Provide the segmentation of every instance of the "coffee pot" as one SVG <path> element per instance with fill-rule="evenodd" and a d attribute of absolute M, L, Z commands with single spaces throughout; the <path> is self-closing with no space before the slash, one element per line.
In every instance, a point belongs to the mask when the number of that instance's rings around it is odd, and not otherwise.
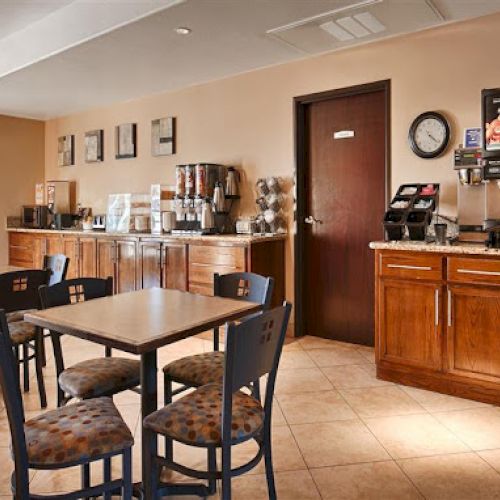
<path fill-rule="evenodd" d="M 213 229 L 215 226 L 215 219 L 213 210 L 210 198 L 206 198 L 204 202 L 202 207 L 201 220 L 201 229 Z"/>
<path fill-rule="evenodd" d="M 237 196 L 239 193 L 238 185 L 239 179 L 239 174 L 234 167 L 229 167 L 227 171 L 226 183 L 226 187 L 225 192 L 226 196 Z"/>
<path fill-rule="evenodd" d="M 213 200 L 214 206 L 216 212 L 219 213 L 225 212 L 225 195 L 223 186 L 221 182 L 216 182 L 214 190 Z"/>

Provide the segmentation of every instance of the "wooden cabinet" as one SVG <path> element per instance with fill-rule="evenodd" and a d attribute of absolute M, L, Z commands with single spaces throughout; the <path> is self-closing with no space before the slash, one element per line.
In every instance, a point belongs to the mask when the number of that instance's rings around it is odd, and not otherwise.
<path fill-rule="evenodd" d="M 184 291 L 188 291 L 188 244 L 168 242 L 163 244 L 162 256 L 163 266 L 162 285 L 164 288 L 173 289 Z"/>
<path fill-rule="evenodd" d="M 34 250 L 35 237 L 31 234 L 12 232 L 9 235 L 9 265 L 18 267 L 29 268 L 34 268 Z"/>
<path fill-rule="evenodd" d="M 78 252 L 79 274 L 80 277 L 97 277 L 97 243 L 95 238 L 91 237 L 81 237 L 79 240 Z"/>
<path fill-rule="evenodd" d="M 63 240 L 62 236 L 59 234 L 53 235 L 39 234 L 34 239 L 34 245 L 33 262 L 34 268 L 39 269 L 43 267 L 44 257 L 48 255 L 60 254 L 64 253 Z"/>
<path fill-rule="evenodd" d="M 137 270 L 137 244 L 135 240 L 125 240 L 99 239 L 97 243 L 97 257 L 98 277 L 105 278 L 111 275 L 114 279 L 114 287 L 115 293 L 122 293 L 135 290 L 137 288 L 136 284 Z"/>
<path fill-rule="evenodd" d="M 440 283 L 416 283 L 393 279 L 384 279 L 380 285 L 380 312 L 381 332 L 379 342 L 379 351 L 380 359 L 389 362 L 435 370 L 440 370 L 442 366 L 442 355 L 441 351 L 442 337 L 442 319 L 441 306 L 443 299 L 443 292 Z"/>
<path fill-rule="evenodd" d="M 138 266 L 138 286 L 143 289 L 162 286 L 162 243 L 153 241 L 151 242 L 140 242 L 138 250 L 139 251 Z"/>
<path fill-rule="evenodd" d="M 383 379 L 496 404 L 500 402 L 500 259 L 495 257 L 461 256 L 420 252 L 377 250 L 376 317 L 376 343 L 377 375 Z"/>

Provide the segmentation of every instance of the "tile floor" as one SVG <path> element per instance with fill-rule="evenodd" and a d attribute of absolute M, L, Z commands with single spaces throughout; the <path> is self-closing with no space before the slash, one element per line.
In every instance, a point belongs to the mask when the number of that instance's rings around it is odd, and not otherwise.
<path fill-rule="evenodd" d="M 500 499 L 500 408 L 376 380 L 373 349 L 306 336 L 298 341 L 289 341 L 285 347 L 277 382 L 273 424 L 274 462 L 279 500 L 348 499 L 400 500 L 405 499 L 467 500 Z M 79 485 L 79 471 L 70 469 L 62 472 L 36 472 L 31 476 L 32 491 L 38 493 L 58 493 Z M 140 440 L 139 397 L 128 391 L 116 397 L 115 402 L 135 435 L 134 480 L 140 479 Z M 254 471 L 233 481 L 233 499 L 238 500 L 263 500 L 267 498 L 265 475 L 261 464 Z M 206 335 L 183 341 L 160 351 L 160 365 L 187 354 L 211 350 L 211 343 Z M 4 465 L 0 470 L 0 498 L 9 496 L 9 436 L 5 412 L 0 410 L 0 459 Z M 101 347 L 66 336 L 64 343 L 67 365 L 85 358 L 103 354 Z M 180 445 L 175 448 L 175 457 L 190 466 L 205 467 L 205 453 Z M 50 408 L 55 406 L 55 380 L 52 360 L 48 361 L 46 377 Z M 39 402 L 34 384 L 31 393 L 25 396 L 27 419 L 39 413 Z M 250 442 L 234 448 L 234 463 L 241 463 L 250 457 L 255 448 Z M 173 478 L 181 481 L 186 479 L 176 473 Z"/>

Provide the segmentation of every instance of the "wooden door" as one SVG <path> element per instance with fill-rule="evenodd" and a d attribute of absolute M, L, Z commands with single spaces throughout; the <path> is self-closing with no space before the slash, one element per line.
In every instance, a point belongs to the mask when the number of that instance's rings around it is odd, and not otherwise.
<path fill-rule="evenodd" d="M 116 241 L 116 293 L 122 293 L 137 290 L 137 246 L 135 241 L 127 241 Z"/>
<path fill-rule="evenodd" d="M 187 245 L 167 242 L 163 244 L 163 288 L 175 289 L 183 291 L 187 291 L 188 283 L 187 273 L 188 273 Z"/>
<path fill-rule="evenodd" d="M 159 242 L 141 242 L 139 245 L 139 253 L 137 266 L 138 272 L 138 287 L 143 288 L 162 287 L 162 244 Z"/>
<path fill-rule="evenodd" d="M 69 264 L 66 277 L 68 279 L 73 279 L 79 277 L 79 241 L 77 237 L 64 237 L 63 242 L 63 251 L 64 255 L 69 258 Z"/>
<path fill-rule="evenodd" d="M 115 264 L 116 258 L 116 246 L 114 240 L 101 239 L 97 239 L 97 277 L 102 278 L 113 277 L 114 281 L 114 288 L 116 288 Z"/>
<path fill-rule="evenodd" d="M 433 370 L 441 370 L 442 363 L 443 301 L 443 286 L 439 283 L 430 283 L 389 279 L 381 279 L 380 286 L 380 300 L 378 320 L 382 323 L 379 325 L 380 339 L 379 353 L 380 361 L 384 361 Z"/>
<path fill-rule="evenodd" d="M 382 222 L 386 203 L 387 180 L 386 175 L 386 145 L 388 130 L 387 95 L 384 89 L 360 94 L 346 95 L 311 103 L 305 109 L 304 145 L 305 149 L 304 204 L 305 216 L 300 220 L 303 258 L 299 259 L 302 302 L 304 333 L 349 342 L 374 345 L 374 257 L 368 242 L 383 238 Z"/>
<path fill-rule="evenodd" d="M 490 381 L 500 382 L 500 287 L 490 287 L 455 285 L 449 285 L 448 303 L 448 370 L 452 373 L 463 376 Z"/>
<path fill-rule="evenodd" d="M 84 237 L 79 239 L 79 277 L 97 277 L 97 246 L 95 238 L 88 237 Z"/>

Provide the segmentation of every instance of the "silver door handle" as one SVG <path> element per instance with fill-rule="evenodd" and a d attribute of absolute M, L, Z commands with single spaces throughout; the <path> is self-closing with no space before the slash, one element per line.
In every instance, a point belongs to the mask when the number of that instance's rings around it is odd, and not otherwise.
<path fill-rule="evenodd" d="M 435 289 L 435 326 L 439 326 L 439 289 Z"/>
<path fill-rule="evenodd" d="M 451 296 L 451 292 L 448 288 L 448 310 L 448 326 L 451 327 L 452 325 L 452 305 Z"/>
<path fill-rule="evenodd" d="M 316 219 L 312 216 L 307 216 L 306 218 L 305 216 L 304 222 L 307 224 L 313 225 L 318 224 L 323 224 L 323 221 L 318 219 Z"/>
<path fill-rule="evenodd" d="M 458 274 L 459 273 L 475 275 L 496 276 L 500 276 L 500 272 L 494 271 L 484 271 L 468 269 L 457 269 Z"/>
<path fill-rule="evenodd" d="M 387 267 L 390 268 L 399 269 L 412 270 L 431 271 L 433 267 L 423 266 L 404 265 L 392 264 L 388 264 Z"/>

